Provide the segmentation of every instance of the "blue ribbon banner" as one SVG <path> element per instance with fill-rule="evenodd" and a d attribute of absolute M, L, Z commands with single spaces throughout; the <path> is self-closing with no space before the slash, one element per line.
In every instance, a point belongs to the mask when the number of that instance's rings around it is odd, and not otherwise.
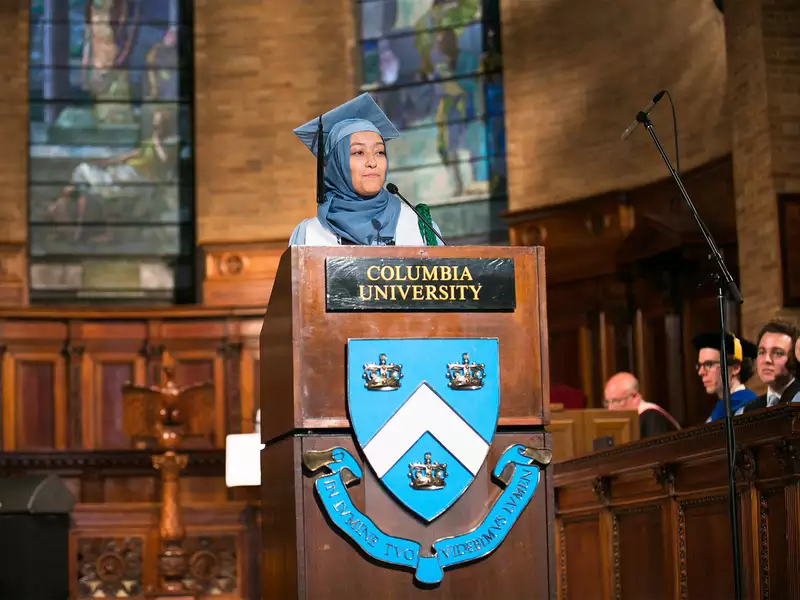
<path fill-rule="evenodd" d="M 427 584 L 438 584 L 443 579 L 443 570 L 454 565 L 477 560 L 490 554 L 498 548 L 532 498 L 539 480 L 540 470 L 536 458 L 542 452 L 519 444 L 510 447 L 504 452 L 493 470 L 493 474 L 505 487 L 482 522 L 472 531 L 452 537 L 439 539 L 433 545 L 431 556 L 421 556 L 421 545 L 411 540 L 390 536 L 379 529 L 371 519 L 357 509 L 349 496 L 347 485 L 359 481 L 364 473 L 349 451 L 339 447 L 326 451 L 313 451 L 304 457 L 304 462 L 313 472 L 325 466 L 332 473 L 318 478 L 315 483 L 316 491 L 331 521 L 374 560 L 415 570 L 415 580 Z"/>

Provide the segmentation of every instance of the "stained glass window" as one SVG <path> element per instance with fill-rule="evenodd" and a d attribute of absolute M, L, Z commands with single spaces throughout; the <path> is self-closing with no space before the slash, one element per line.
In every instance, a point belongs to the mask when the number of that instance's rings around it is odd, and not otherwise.
<path fill-rule="evenodd" d="M 430 205 L 433 216 L 447 236 L 477 243 L 502 237 L 505 230 L 499 215 L 507 206 L 505 166 L 504 113 L 498 0 L 359 0 L 362 90 L 370 92 L 401 132 L 401 138 L 388 144 L 389 177 L 410 200 Z"/>
<path fill-rule="evenodd" d="M 30 294 L 32 302 L 178 302 L 194 300 L 192 118 L 192 0 L 30 0 L 29 110 L 30 114 L 29 177 L 29 240 Z"/>

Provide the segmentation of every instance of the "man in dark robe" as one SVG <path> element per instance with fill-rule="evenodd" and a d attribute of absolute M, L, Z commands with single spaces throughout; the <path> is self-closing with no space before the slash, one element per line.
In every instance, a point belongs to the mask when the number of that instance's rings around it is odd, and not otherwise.
<path fill-rule="evenodd" d="M 631 373 L 621 372 L 611 377 L 608 381 L 605 388 L 605 405 L 610 410 L 637 410 L 639 415 L 640 439 L 679 430 L 681 429 L 677 421 L 664 409 L 658 405 L 646 401 L 640 393 L 638 380 Z"/>

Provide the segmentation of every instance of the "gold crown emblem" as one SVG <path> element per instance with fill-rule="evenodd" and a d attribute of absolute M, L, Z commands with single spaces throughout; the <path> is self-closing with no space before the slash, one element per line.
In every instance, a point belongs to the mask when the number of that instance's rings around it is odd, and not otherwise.
<path fill-rule="evenodd" d="M 432 463 L 430 453 L 424 454 L 424 463 L 410 463 L 408 476 L 411 480 L 409 485 L 416 490 L 434 490 L 441 489 L 446 485 L 445 480 L 447 476 L 446 464 Z"/>
<path fill-rule="evenodd" d="M 380 354 L 378 364 L 372 363 L 363 365 L 364 371 L 362 378 L 366 380 L 365 387 L 371 391 L 391 391 L 400 388 L 400 380 L 403 376 L 402 372 L 402 365 L 391 363 L 387 363 L 387 358 L 385 354 Z"/>
<path fill-rule="evenodd" d="M 470 362 L 468 353 L 462 355 L 463 363 L 451 363 L 447 365 L 447 377 L 449 380 L 448 387 L 455 390 L 476 390 L 483 387 L 483 380 L 485 376 L 485 365 L 481 363 Z"/>

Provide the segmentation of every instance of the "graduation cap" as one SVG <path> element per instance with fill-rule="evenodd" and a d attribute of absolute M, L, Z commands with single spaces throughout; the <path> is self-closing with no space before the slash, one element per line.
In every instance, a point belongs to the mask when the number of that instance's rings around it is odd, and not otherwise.
<path fill-rule="evenodd" d="M 740 339 L 730 333 L 726 333 L 725 340 L 725 346 L 728 354 L 736 360 L 741 362 L 745 358 L 749 358 L 754 361 L 757 357 L 758 349 L 756 345 L 746 340 Z M 699 351 L 700 349 L 705 348 L 720 350 L 721 346 L 721 335 L 717 332 L 712 333 L 702 333 L 695 336 L 692 340 L 695 349 Z"/>
<path fill-rule="evenodd" d="M 345 137 L 358 131 L 375 131 L 386 141 L 399 137 L 399 132 L 368 92 L 357 97 L 294 129 L 295 136 L 317 157 L 317 203 L 324 203 L 324 160 L 336 143 Z M 369 122 L 373 127 L 368 127 L 365 121 Z"/>

